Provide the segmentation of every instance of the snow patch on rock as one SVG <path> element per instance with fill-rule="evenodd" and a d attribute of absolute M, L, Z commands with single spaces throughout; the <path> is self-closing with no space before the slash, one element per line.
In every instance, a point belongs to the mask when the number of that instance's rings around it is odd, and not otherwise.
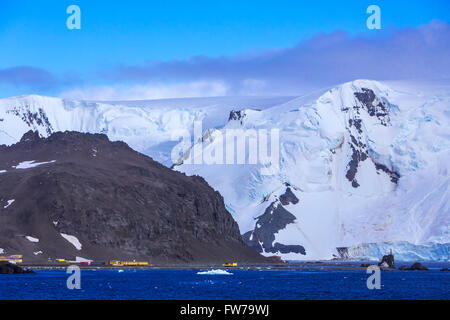
<path fill-rule="evenodd" d="M 15 199 L 12 199 L 7 201 L 7 205 L 4 206 L 4 210 L 5 209 L 7 208 L 15 202 Z"/>
<path fill-rule="evenodd" d="M 45 162 L 35 162 L 35 160 L 31 160 L 33 161 L 24 161 L 20 163 L 16 166 L 11 167 L 17 169 L 28 169 L 36 167 L 41 165 L 48 164 L 56 162 L 56 160 L 49 161 Z"/>
<path fill-rule="evenodd" d="M 62 237 L 72 244 L 77 250 L 81 250 L 82 249 L 82 245 L 78 239 L 74 236 L 65 234 L 64 233 L 60 233 Z"/>
<path fill-rule="evenodd" d="M 39 239 L 34 237 L 28 236 L 24 237 L 29 241 L 34 243 L 38 243 L 39 241 Z"/>

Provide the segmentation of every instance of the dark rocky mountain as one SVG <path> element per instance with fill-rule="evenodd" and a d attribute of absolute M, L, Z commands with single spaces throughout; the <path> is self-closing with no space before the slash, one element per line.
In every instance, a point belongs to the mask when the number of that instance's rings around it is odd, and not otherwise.
<path fill-rule="evenodd" d="M 9 147 L 0 146 L 0 247 L 6 254 L 24 254 L 24 262 L 43 261 L 59 258 L 72 259 L 79 257 L 93 260 L 126 259 L 146 260 L 152 263 L 220 263 L 225 261 L 262 262 L 266 259 L 244 244 L 237 224 L 225 208 L 222 196 L 211 188 L 202 178 L 173 171 L 130 148 L 124 142 L 110 142 L 106 135 L 71 132 L 57 132 L 45 139 L 31 131 L 24 135 L 20 142 Z"/>

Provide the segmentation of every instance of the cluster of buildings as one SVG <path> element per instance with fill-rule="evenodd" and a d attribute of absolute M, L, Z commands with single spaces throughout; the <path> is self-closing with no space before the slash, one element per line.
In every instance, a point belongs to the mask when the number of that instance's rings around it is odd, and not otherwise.
<path fill-rule="evenodd" d="M 55 260 L 57 263 L 86 265 L 95 266 L 109 265 L 110 266 L 148 266 L 150 262 L 144 261 L 127 261 L 113 260 L 108 262 L 100 261 L 88 261 L 90 260 L 82 261 L 73 261 L 67 260 L 63 258 L 60 258 Z M 23 255 L 10 255 L 8 256 L 0 256 L 0 262 L 4 261 L 9 262 L 14 264 L 23 263 Z M 224 267 L 237 267 L 237 262 L 228 262 L 223 264 Z"/>
<path fill-rule="evenodd" d="M 7 256 L 0 256 L 0 262 L 7 262 L 15 264 L 24 262 L 23 261 L 23 256 L 21 255 L 11 255 Z"/>
<path fill-rule="evenodd" d="M 66 263 L 83 265 L 100 266 L 104 265 L 117 266 L 148 266 L 149 264 L 148 262 L 144 261 L 121 261 L 115 260 L 107 262 L 101 261 L 71 261 L 64 259 L 57 259 L 56 261 L 60 263 Z"/>
<path fill-rule="evenodd" d="M 75 261 L 67 260 L 63 258 L 60 258 L 55 260 L 56 263 L 71 264 L 87 265 L 96 266 L 108 265 L 113 266 L 148 266 L 149 263 L 145 261 L 123 261 L 115 260 L 107 262 L 101 261 L 88 261 L 90 260 L 82 261 Z M 0 256 L 0 262 L 7 262 L 15 264 L 23 263 L 23 255 L 8 255 L 6 256 Z"/>

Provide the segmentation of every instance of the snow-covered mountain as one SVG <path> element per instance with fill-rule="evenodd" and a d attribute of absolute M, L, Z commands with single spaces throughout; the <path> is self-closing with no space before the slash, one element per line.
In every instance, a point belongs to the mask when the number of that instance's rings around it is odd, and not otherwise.
<path fill-rule="evenodd" d="M 57 98 L 34 95 L 23 96 L 0 99 L 0 144 L 9 145 L 18 142 L 24 133 L 31 129 L 39 131 L 42 136 L 46 137 L 53 132 L 70 130 L 88 133 L 106 133 L 111 141 L 124 141 L 134 149 L 152 157 L 156 160 L 169 166 L 172 164 L 170 155 L 172 148 L 179 142 L 172 139 L 173 133 L 180 129 L 193 130 L 192 121 L 202 121 L 205 127 L 210 128 L 219 127 L 226 123 L 230 110 L 237 107 L 250 108 L 267 108 L 292 99 L 292 97 L 235 97 L 171 99 L 142 101 L 112 102 L 105 103 L 99 102 L 74 101 Z"/>
<path fill-rule="evenodd" d="M 358 80 L 327 90 L 318 91 L 302 97 L 258 98 L 215 98 L 109 103 L 72 101 L 38 96 L 23 96 L 0 100 L 0 144 L 13 144 L 31 128 L 46 136 L 51 132 L 69 130 L 106 133 L 111 140 L 123 140 L 133 148 L 169 166 L 173 163 L 169 154 L 179 141 L 173 132 L 184 130 L 193 133 L 193 121 L 202 120 L 203 138 L 193 140 L 203 151 L 202 155 L 214 153 L 222 147 L 225 158 L 227 141 L 222 139 L 228 129 L 243 130 L 250 140 L 255 132 L 279 130 L 279 167 L 267 174 L 268 164 L 212 164 L 206 161 L 186 162 L 189 156 L 199 157 L 189 148 L 174 168 L 190 175 L 196 174 L 205 178 L 209 184 L 223 195 L 228 209 L 237 221 L 246 240 L 252 247 L 266 255 L 278 255 L 288 259 L 327 259 L 339 256 L 349 258 L 374 258 L 391 247 L 404 260 L 450 260 L 449 160 L 450 150 L 450 86 L 398 82 L 386 83 L 364 80 Z M 251 162 L 251 148 L 244 148 L 245 163 Z"/>
<path fill-rule="evenodd" d="M 373 81 L 359 80 L 331 89 L 322 94 L 305 96 L 262 111 L 242 110 L 221 131 L 228 128 L 259 129 L 276 128 L 280 130 L 280 169 L 272 175 L 261 175 L 261 165 L 181 165 L 176 168 L 187 173 L 201 175 L 216 189 L 223 194 L 229 209 L 237 220 L 248 243 L 265 255 L 279 255 L 289 259 L 326 259 L 338 256 L 347 257 L 372 258 L 387 243 L 404 259 L 437 259 L 435 246 L 430 246 L 429 255 L 424 254 L 426 247 L 417 246 L 432 243 L 447 244 L 439 247 L 439 259 L 450 260 L 450 197 L 449 163 L 450 149 L 450 89 L 399 83 L 388 85 Z M 205 153 L 211 152 L 221 140 L 215 141 L 214 136 L 224 136 L 212 131 L 201 143 Z"/>

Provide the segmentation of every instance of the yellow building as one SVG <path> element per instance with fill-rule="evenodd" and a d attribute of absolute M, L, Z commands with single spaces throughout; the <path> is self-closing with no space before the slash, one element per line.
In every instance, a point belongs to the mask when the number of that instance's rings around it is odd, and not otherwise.
<path fill-rule="evenodd" d="M 223 266 L 224 267 L 237 267 L 238 264 L 235 262 L 226 262 L 228 263 L 224 263 Z"/>
<path fill-rule="evenodd" d="M 148 262 L 129 261 L 111 261 L 110 260 L 109 265 L 116 266 L 147 266 Z"/>
<path fill-rule="evenodd" d="M 23 256 L 21 255 L 11 255 L 9 256 L 0 256 L 0 261 L 5 261 L 15 263 L 22 263 L 23 261 Z"/>

